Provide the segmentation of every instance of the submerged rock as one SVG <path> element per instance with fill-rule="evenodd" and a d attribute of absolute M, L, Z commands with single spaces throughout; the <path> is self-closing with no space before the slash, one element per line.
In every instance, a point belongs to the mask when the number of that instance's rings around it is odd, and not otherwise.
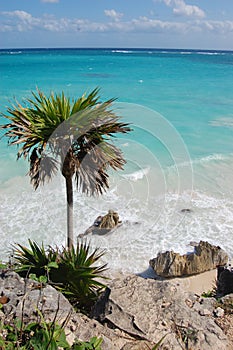
<path fill-rule="evenodd" d="M 211 245 L 209 242 L 200 241 L 200 243 L 195 246 L 194 252 L 189 254 L 181 255 L 172 251 L 167 251 L 164 253 L 159 253 L 156 258 L 150 260 L 150 266 L 153 268 L 157 275 L 165 277 L 176 277 L 192 275 L 204 272 L 210 270 L 214 269 L 218 266 L 227 264 L 229 258 L 226 252 L 218 246 Z"/>

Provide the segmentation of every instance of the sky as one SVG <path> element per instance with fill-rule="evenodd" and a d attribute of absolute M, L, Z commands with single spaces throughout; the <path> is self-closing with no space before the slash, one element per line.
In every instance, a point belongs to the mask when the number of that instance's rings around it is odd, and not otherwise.
<path fill-rule="evenodd" d="M 88 47 L 137 48 L 172 48 L 233 50 L 233 0 L 0 0 L 0 48 Z"/>

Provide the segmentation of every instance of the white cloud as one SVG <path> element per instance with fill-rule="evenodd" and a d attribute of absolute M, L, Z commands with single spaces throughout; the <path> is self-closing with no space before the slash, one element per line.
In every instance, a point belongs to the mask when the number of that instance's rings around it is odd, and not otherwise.
<path fill-rule="evenodd" d="M 177 15 L 180 15 L 188 17 L 203 18 L 205 17 L 205 13 L 202 9 L 195 5 L 190 5 L 186 4 L 184 0 L 160 0 L 162 1 L 168 6 L 173 8 L 173 13 Z"/>
<path fill-rule="evenodd" d="M 7 17 L 13 18 L 13 22 L 11 23 L 10 21 L 8 24 L 8 28 L 5 28 L 5 31 L 9 31 L 15 29 L 21 32 L 24 31 L 30 30 L 34 27 L 38 25 L 39 25 L 40 21 L 39 19 L 33 17 L 30 13 L 20 10 L 14 10 L 16 11 L 8 12 L 2 12 L 1 14 L 5 15 Z M 10 26 L 11 28 L 11 29 L 9 28 Z"/>
<path fill-rule="evenodd" d="M 32 15 L 30 13 L 20 10 L 16 10 L 11 12 L 9 11 L 2 12 L 2 14 L 8 16 L 12 17 L 16 17 L 22 20 L 23 21 L 27 21 L 32 19 Z"/>
<path fill-rule="evenodd" d="M 206 29 L 209 31 L 213 32 L 217 34 L 221 34 L 226 35 L 233 31 L 233 21 L 229 21 L 225 20 L 227 21 L 203 21 L 202 23 L 202 27 L 205 31 Z"/>
<path fill-rule="evenodd" d="M 106 16 L 111 18 L 112 19 L 117 22 L 118 21 L 123 17 L 123 13 L 121 13 L 117 12 L 113 9 L 109 10 L 104 10 L 104 12 Z"/>
<path fill-rule="evenodd" d="M 82 32 L 88 33 L 95 32 L 99 33 L 106 32 L 118 32 L 122 33 L 127 32 L 144 33 L 142 32 L 159 33 L 174 33 L 183 34 L 193 32 L 197 32 L 206 34 L 208 32 L 221 35 L 227 35 L 233 31 L 233 21 L 215 21 L 199 19 L 186 21 L 165 21 L 144 16 L 125 21 L 93 22 L 87 19 L 73 18 L 57 18 L 51 15 L 45 15 L 41 17 L 35 17 L 24 11 L 17 10 L 10 12 L 1 12 L 0 14 L 3 19 L 0 29 L 1 32 L 9 32 L 18 31 L 23 32 L 37 30 L 41 30 L 53 32 L 60 32 L 73 33 Z M 162 0 L 170 2 L 175 0 Z"/>
<path fill-rule="evenodd" d="M 137 19 L 132 20 L 132 25 L 133 23 L 134 30 L 150 31 L 159 32 L 166 31 L 170 31 L 175 32 L 173 31 L 178 31 L 182 32 L 187 31 L 187 24 L 185 23 L 173 22 L 157 20 L 158 19 L 151 19 L 147 17 L 144 16 Z"/>
<path fill-rule="evenodd" d="M 173 10 L 174 13 L 180 15 L 189 16 L 193 17 L 204 18 L 205 16 L 205 12 L 197 6 L 193 5 L 188 5 L 182 0 L 175 0 L 175 4 L 176 6 Z"/>

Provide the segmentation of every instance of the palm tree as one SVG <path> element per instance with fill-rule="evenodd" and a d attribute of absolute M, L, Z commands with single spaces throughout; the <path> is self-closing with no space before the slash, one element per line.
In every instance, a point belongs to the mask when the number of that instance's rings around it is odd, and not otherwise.
<path fill-rule="evenodd" d="M 10 123 L 0 126 L 7 130 L 4 135 L 8 137 L 8 145 L 20 145 L 17 154 L 17 159 L 23 157 L 30 162 L 30 168 L 29 175 L 33 186 L 36 190 L 39 185 L 52 178 L 58 172 L 59 166 L 66 183 L 67 207 L 67 244 L 70 249 L 73 245 L 73 184 L 74 178 L 78 190 L 89 195 L 101 194 L 109 187 L 107 170 L 110 166 L 115 170 L 124 168 L 125 160 L 120 149 L 108 141 L 117 133 L 126 133 L 131 130 L 128 124 L 120 122 L 118 117 L 110 108 L 115 99 L 111 99 L 104 102 L 99 102 L 99 89 L 96 88 L 89 94 L 74 100 L 65 97 L 64 93 L 58 94 L 51 93 L 48 97 L 39 90 L 32 92 L 32 98 L 27 98 L 23 106 L 17 102 L 6 109 L 9 114 L 2 114 Z"/>

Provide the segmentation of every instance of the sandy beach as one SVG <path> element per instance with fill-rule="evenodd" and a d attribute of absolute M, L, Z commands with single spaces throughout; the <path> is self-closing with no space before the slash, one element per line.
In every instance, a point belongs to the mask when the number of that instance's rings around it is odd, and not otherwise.
<path fill-rule="evenodd" d="M 200 295 L 204 292 L 206 293 L 207 292 L 213 289 L 216 285 L 217 274 L 217 270 L 215 269 L 200 274 L 187 277 L 171 279 L 171 281 L 173 281 L 181 285 L 184 289 L 184 290 Z"/>

